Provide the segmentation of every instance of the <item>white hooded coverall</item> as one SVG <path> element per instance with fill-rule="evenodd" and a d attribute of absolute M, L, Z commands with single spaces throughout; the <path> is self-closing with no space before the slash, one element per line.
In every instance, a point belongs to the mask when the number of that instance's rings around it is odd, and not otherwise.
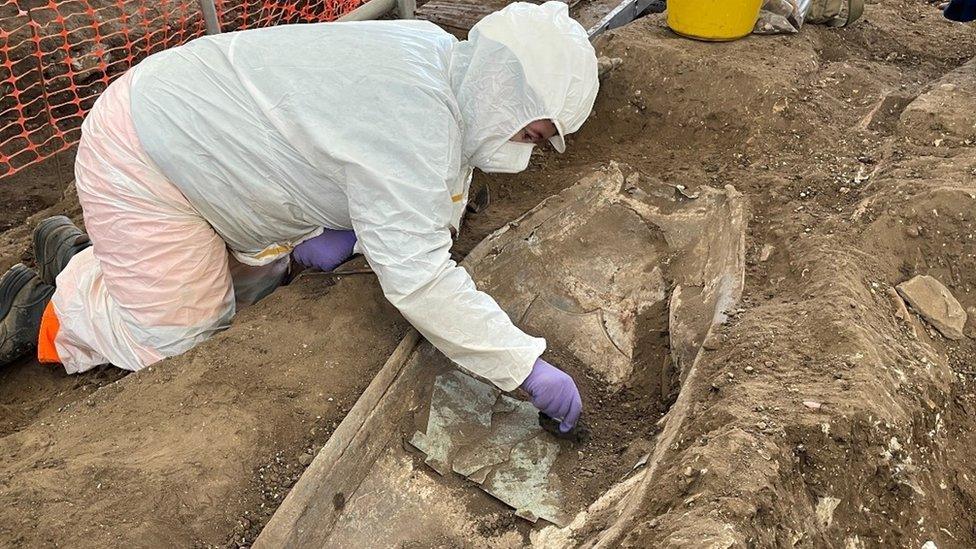
<path fill-rule="evenodd" d="M 463 43 L 428 22 L 402 21 L 292 25 L 211 36 L 151 56 L 107 88 L 84 123 L 76 165 L 76 183 L 93 247 L 77 255 L 59 276 L 52 304 L 61 325 L 54 346 L 69 373 L 106 363 L 133 370 L 185 351 L 228 325 L 238 306 L 254 300 L 280 282 L 292 247 L 326 229 L 354 229 L 360 250 L 376 273 L 385 295 L 429 341 L 456 363 L 509 391 L 519 386 L 545 348 L 545 341 L 522 333 L 489 295 L 477 290 L 469 275 L 450 259 L 451 229 L 458 229 L 473 167 L 487 166 L 516 132 L 533 120 L 553 119 L 561 135 L 553 139 L 561 150 L 562 136 L 577 130 L 590 113 L 598 87 L 595 54 L 582 27 L 570 18 L 565 3 L 551 2 L 542 5 L 514 4 L 482 20 Z"/>

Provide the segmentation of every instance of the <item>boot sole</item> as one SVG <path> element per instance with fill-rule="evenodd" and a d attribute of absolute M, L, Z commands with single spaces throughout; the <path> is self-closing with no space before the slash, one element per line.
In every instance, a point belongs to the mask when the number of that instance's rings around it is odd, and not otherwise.
<path fill-rule="evenodd" d="M 21 264 L 17 264 L 0 279 L 0 366 L 18 358 L 36 347 L 37 335 L 44 309 L 54 291 L 54 287 L 45 285 L 41 287 L 30 288 L 31 282 L 40 282 L 35 272 Z M 36 291 L 36 295 L 26 301 L 20 294 L 24 291 Z M 18 297 L 23 300 L 18 303 Z"/>
<path fill-rule="evenodd" d="M 30 269 L 24 265 L 18 263 L 11 268 L 0 280 L 0 322 L 7 316 L 13 306 L 14 301 L 17 295 L 20 291 L 36 274 Z"/>

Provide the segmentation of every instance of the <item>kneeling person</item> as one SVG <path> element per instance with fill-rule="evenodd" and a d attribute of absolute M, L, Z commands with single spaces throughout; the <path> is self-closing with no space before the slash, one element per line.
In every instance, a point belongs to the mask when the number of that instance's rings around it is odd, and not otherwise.
<path fill-rule="evenodd" d="M 449 258 L 453 235 L 459 228 L 473 169 L 514 174 L 527 168 L 534 146 L 550 143 L 562 153 L 566 135 L 578 130 L 591 111 L 598 87 L 596 55 L 583 28 L 570 18 L 564 2 L 516 3 L 481 20 L 462 42 L 427 21 L 395 21 L 283 26 L 205 37 L 151 56 L 107 87 L 84 122 L 76 162 L 76 184 L 92 246 L 62 219 L 51 245 L 71 260 L 55 260 L 57 288 L 50 299 L 54 280 L 18 266 L 0 282 L 0 296 L 8 296 L 3 361 L 24 349 L 26 337 L 40 333 L 40 359 L 62 363 L 68 372 L 81 372 L 106 362 L 132 371 L 179 354 L 228 326 L 237 309 L 271 292 L 283 279 L 291 256 L 304 265 L 330 270 L 356 252 L 364 254 L 388 299 L 418 331 L 450 359 L 507 391 L 520 387 L 530 393 L 534 404 L 569 430 L 579 418 L 582 400 L 569 375 L 540 359 L 547 342 L 520 331 L 490 296 L 477 290 L 469 275 Z"/>

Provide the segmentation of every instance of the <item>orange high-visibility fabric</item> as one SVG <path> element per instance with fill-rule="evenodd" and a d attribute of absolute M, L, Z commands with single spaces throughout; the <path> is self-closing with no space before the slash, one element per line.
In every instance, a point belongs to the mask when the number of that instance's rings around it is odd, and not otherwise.
<path fill-rule="evenodd" d="M 52 303 L 48 302 L 42 316 L 37 348 L 37 355 L 39 363 L 61 363 L 55 344 L 55 339 L 60 329 L 60 322 L 54 310 Z"/>

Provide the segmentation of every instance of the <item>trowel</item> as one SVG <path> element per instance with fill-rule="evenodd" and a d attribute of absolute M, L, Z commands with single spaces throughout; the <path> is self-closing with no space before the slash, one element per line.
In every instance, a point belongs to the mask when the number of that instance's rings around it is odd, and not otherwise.
<path fill-rule="evenodd" d="M 569 431 L 564 433 L 559 430 L 560 421 L 551 417 L 540 411 L 538 415 L 539 421 L 539 425 L 546 431 L 560 439 L 567 440 L 578 443 L 586 443 L 590 438 L 590 431 L 582 420 L 578 421 L 575 427 Z"/>

